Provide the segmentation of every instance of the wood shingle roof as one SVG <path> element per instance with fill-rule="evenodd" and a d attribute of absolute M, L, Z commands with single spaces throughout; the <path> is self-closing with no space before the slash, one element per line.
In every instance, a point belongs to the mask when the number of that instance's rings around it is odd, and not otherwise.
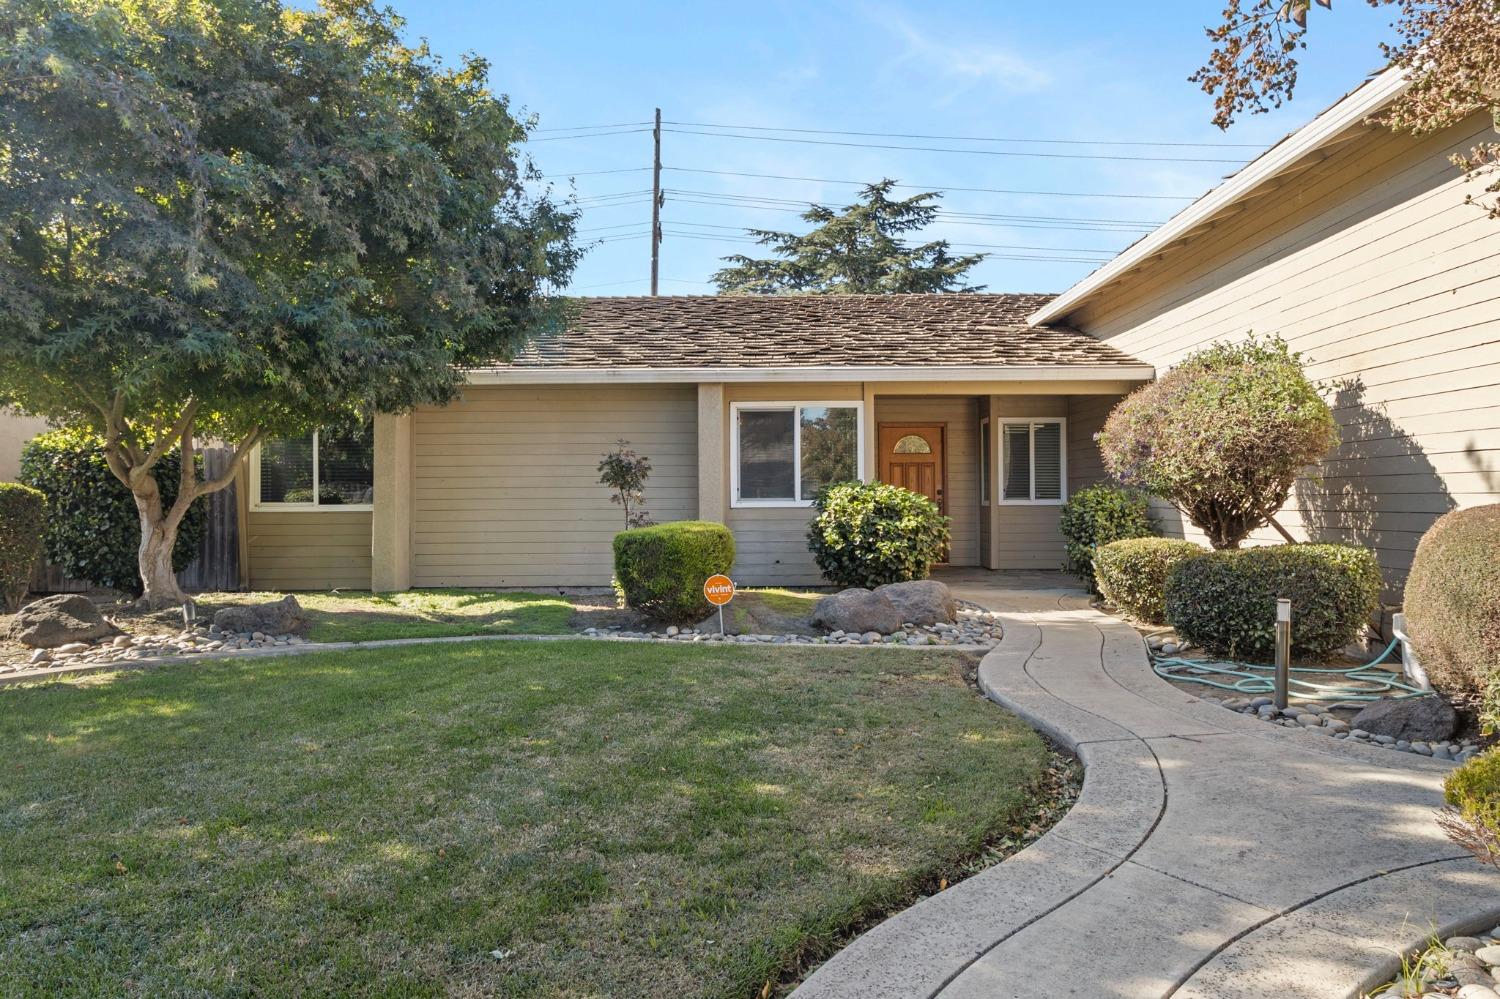
<path fill-rule="evenodd" d="M 1043 294 L 590 297 L 577 299 L 564 329 L 534 337 L 509 364 L 492 365 L 489 370 L 546 369 L 680 369 L 982 367 L 1138 367 L 1141 362 L 1084 333 L 1062 327 L 1028 325 L 1025 318 L 1053 297 Z"/>

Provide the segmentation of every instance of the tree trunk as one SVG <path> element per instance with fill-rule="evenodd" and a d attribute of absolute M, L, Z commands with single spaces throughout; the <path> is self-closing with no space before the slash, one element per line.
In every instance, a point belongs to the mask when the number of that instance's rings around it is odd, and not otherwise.
<path fill-rule="evenodd" d="M 154 477 L 145 474 L 133 491 L 141 521 L 141 540 L 138 550 L 138 569 L 143 586 L 141 604 L 153 610 L 180 605 L 187 599 L 178 585 L 172 563 L 172 556 L 178 532 L 178 523 L 163 513 L 160 494 Z"/>

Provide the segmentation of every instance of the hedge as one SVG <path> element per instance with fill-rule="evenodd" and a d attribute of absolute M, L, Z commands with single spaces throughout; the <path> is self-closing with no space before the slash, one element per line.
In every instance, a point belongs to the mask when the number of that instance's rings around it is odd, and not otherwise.
<path fill-rule="evenodd" d="M 47 558 L 72 577 L 137 595 L 143 591 L 137 563 L 142 528 L 132 492 L 111 473 L 103 456 L 102 439 L 87 429 L 67 428 L 40 434 L 22 449 L 20 479 L 47 495 L 44 549 Z M 193 504 L 180 526 L 173 552 L 173 569 L 184 570 L 197 553 L 207 522 L 202 501 Z M 164 455 L 153 469 L 166 509 L 175 500 L 180 474 L 179 454 L 175 450 Z"/>
<path fill-rule="evenodd" d="M 671 623 L 691 623 L 703 619 L 713 609 L 702 594 L 703 583 L 712 575 L 729 572 L 735 557 L 735 543 L 731 531 L 723 524 L 703 521 L 676 521 L 627 530 L 615 535 L 614 558 L 616 582 L 628 606 L 661 621 Z"/>
<path fill-rule="evenodd" d="M 1139 620 L 1150 623 L 1161 623 L 1165 621 L 1164 593 L 1168 576 L 1172 568 L 1184 560 L 1206 554 L 1207 550 L 1193 542 L 1159 537 L 1144 537 L 1115 541 L 1104 545 L 1095 552 L 1093 563 L 1100 591 L 1106 599 Z"/>
<path fill-rule="evenodd" d="M 1251 660 L 1267 660 L 1273 655 L 1275 610 L 1278 597 L 1292 602 L 1292 651 L 1296 656 L 1323 657 L 1354 641 L 1376 610 L 1382 581 L 1375 555 L 1367 549 L 1335 544 L 1295 544 L 1210 552 L 1178 564 L 1168 576 L 1165 594 L 1165 617 L 1182 639 L 1216 654 Z"/>
<path fill-rule="evenodd" d="M 1477 859 L 1500 868 L 1500 751 L 1492 749 L 1471 759 L 1451 773 L 1444 782 L 1445 800 L 1451 808 L 1440 816 L 1441 824 L 1450 837 L 1470 851 Z"/>
<path fill-rule="evenodd" d="M 867 588 L 928 577 L 932 565 L 940 559 L 950 543 L 949 520 L 932 500 L 918 493 L 887 483 L 845 482 L 822 489 L 814 503 L 815 514 L 807 533 L 808 547 L 824 576 L 838 586 Z"/>
<path fill-rule="evenodd" d="M 1154 536 L 1156 529 L 1148 513 L 1148 497 L 1140 491 L 1109 483 L 1100 483 L 1085 487 L 1072 494 L 1061 510 L 1060 529 L 1064 537 L 1067 557 L 1066 570 L 1077 576 L 1093 591 L 1098 591 L 1094 562 L 1096 548 L 1119 540 Z"/>
<path fill-rule="evenodd" d="M 1490 694 L 1490 713 L 1497 711 L 1494 696 L 1500 686 L 1500 503 L 1450 512 L 1435 522 L 1419 541 L 1405 589 L 1404 608 L 1408 629 L 1419 660 L 1434 684 L 1446 693 L 1468 697 Z"/>
<path fill-rule="evenodd" d="M 17 483 L 0 482 L 0 593 L 7 611 L 14 612 L 19 609 L 25 597 L 31 574 L 42 552 L 42 539 L 45 528 L 45 495 L 37 489 Z"/>

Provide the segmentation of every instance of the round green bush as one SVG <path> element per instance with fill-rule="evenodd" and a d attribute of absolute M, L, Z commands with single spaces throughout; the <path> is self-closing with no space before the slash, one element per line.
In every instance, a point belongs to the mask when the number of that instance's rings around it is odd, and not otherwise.
<path fill-rule="evenodd" d="M 1297 656 L 1322 657 L 1354 641 L 1378 607 L 1381 578 L 1375 555 L 1365 548 L 1333 544 L 1293 544 L 1211 552 L 1177 565 L 1166 580 L 1165 617 L 1183 639 L 1216 654 L 1243 659 L 1267 660 L 1273 655 L 1275 610 L 1278 597 L 1292 601 L 1292 651 Z"/>
<path fill-rule="evenodd" d="M 42 552 L 42 538 L 45 527 L 45 495 L 37 489 L 17 483 L 0 482 L 0 594 L 7 610 L 13 612 L 19 609 L 25 597 L 32 572 Z"/>
<path fill-rule="evenodd" d="M 1172 502 L 1208 539 L 1213 548 L 1235 548 L 1256 529 L 1266 524 L 1285 503 L 1297 478 L 1340 441 L 1337 426 L 1328 405 L 1302 370 L 1301 358 L 1279 339 L 1251 339 L 1238 343 L 1218 343 L 1188 356 L 1156 381 L 1136 390 L 1113 409 L 1097 439 L 1105 466 L 1116 480 Z"/>
<path fill-rule="evenodd" d="M 142 528 L 133 495 L 108 469 L 99 436 L 85 429 L 66 428 L 41 434 L 26 444 L 21 455 L 20 479 L 47 496 L 44 550 L 47 558 L 72 577 L 137 595 L 143 591 L 137 564 Z M 179 572 L 194 560 L 205 530 L 206 518 L 204 503 L 195 502 L 181 524 L 173 551 L 173 568 Z M 154 468 L 165 510 L 176 498 L 181 467 L 176 451 L 164 455 Z"/>
<path fill-rule="evenodd" d="M 1454 511 L 1437 520 L 1419 542 L 1405 588 L 1403 612 L 1417 656 L 1434 685 L 1451 695 L 1470 696 L 1483 695 L 1500 685 L 1500 503 Z"/>
<path fill-rule="evenodd" d="M 1482 861 L 1500 868 L 1500 750 L 1492 749 L 1471 759 L 1453 771 L 1445 780 L 1445 799 L 1451 810 L 1439 818 L 1448 835 Z"/>
<path fill-rule="evenodd" d="M 933 501 L 918 493 L 886 483 L 845 482 L 822 489 L 814 503 L 815 514 L 807 533 L 808 547 L 824 576 L 838 586 L 867 588 L 928 577 L 932 565 L 941 558 L 950 541 L 949 521 Z"/>
<path fill-rule="evenodd" d="M 1172 568 L 1181 562 L 1208 553 L 1200 545 L 1185 540 L 1156 537 L 1140 537 L 1109 542 L 1096 550 L 1093 562 L 1100 592 L 1111 602 L 1137 619 L 1150 623 L 1165 622 L 1164 593 L 1167 579 Z"/>
<path fill-rule="evenodd" d="M 614 560 L 616 581 L 627 605 L 657 620 L 670 623 L 696 622 L 706 617 L 713 607 L 703 598 L 702 585 L 712 575 L 729 572 L 735 557 L 735 543 L 731 531 L 723 524 L 703 521 L 676 521 L 627 530 L 616 535 L 614 541 Z"/>
<path fill-rule="evenodd" d="M 1066 570 L 1080 578 L 1093 592 L 1098 590 L 1094 565 L 1094 553 L 1097 548 L 1118 540 L 1147 537 L 1157 534 L 1148 512 L 1148 497 L 1140 491 L 1109 483 L 1098 483 L 1076 491 L 1061 508 L 1060 529 L 1064 537 L 1067 556 Z"/>

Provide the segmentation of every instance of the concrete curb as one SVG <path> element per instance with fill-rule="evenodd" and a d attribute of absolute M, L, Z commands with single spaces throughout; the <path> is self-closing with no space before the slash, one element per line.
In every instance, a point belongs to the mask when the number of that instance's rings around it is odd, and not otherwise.
<path fill-rule="evenodd" d="M 141 670 L 186 663 L 282 657 L 329 652 L 482 642 L 548 642 L 571 641 L 607 644 L 652 644 L 680 647 L 739 648 L 781 647 L 864 651 L 886 649 L 909 651 L 949 651 L 971 654 L 984 653 L 989 647 L 977 645 L 929 645 L 881 644 L 863 645 L 754 642 L 695 642 L 666 638 L 612 638 L 569 633 L 557 635 L 481 635 L 379 640 L 360 642 L 309 643 L 301 645 L 215 651 L 183 655 L 146 658 L 100 664 L 92 663 L 33 669 L 0 675 L 0 688 L 16 684 L 110 672 Z"/>

